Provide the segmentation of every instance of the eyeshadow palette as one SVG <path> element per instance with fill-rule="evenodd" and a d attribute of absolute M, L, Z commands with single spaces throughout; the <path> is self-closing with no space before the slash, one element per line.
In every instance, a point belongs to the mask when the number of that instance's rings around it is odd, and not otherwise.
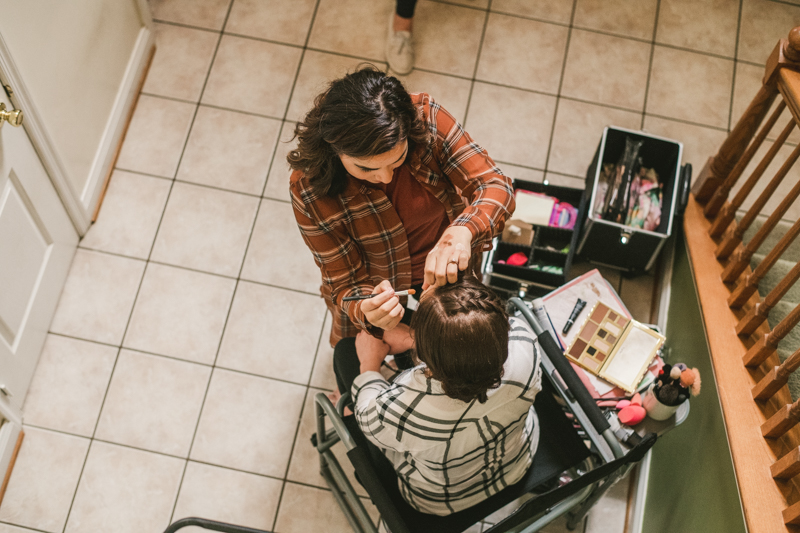
<path fill-rule="evenodd" d="M 565 355 L 578 365 L 606 380 L 632 393 L 664 341 L 664 337 L 647 327 L 622 315 L 602 302 L 598 302 L 591 310 Z"/>

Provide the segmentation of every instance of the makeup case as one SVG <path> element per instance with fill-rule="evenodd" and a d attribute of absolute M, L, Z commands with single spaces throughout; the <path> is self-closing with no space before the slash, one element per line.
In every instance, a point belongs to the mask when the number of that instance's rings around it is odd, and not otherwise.
<path fill-rule="evenodd" d="M 681 165 L 683 143 L 641 132 L 610 126 L 605 128 L 598 148 L 587 173 L 584 201 L 586 208 L 583 212 L 581 236 L 576 252 L 582 259 L 632 273 L 647 271 L 651 268 L 663 246 L 672 233 L 676 215 L 682 213 L 687 201 L 691 177 L 691 164 Z M 654 169 L 658 175 L 662 193 L 660 224 L 651 231 L 600 218 L 600 213 L 594 212 L 598 202 L 600 175 L 604 164 L 617 164 L 626 148 L 626 137 L 643 142 L 639 151 L 642 167 Z"/>
<path fill-rule="evenodd" d="M 585 196 L 583 190 L 515 179 L 513 184 L 515 191 L 522 190 L 522 194 L 531 193 L 552 197 L 558 200 L 553 209 L 553 216 L 560 216 L 564 208 L 561 204 L 571 205 L 577 211 L 575 225 L 570 229 L 548 225 L 529 224 L 533 231 L 533 239 L 530 245 L 520 243 L 515 239 L 508 239 L 515 242 L 504 241 L 502 237 L 495 237 L 493 249 L 483 257 L 484 282 L 506 297 L 517 296 L 529 299 L 541 296 L 564 284 L 573 261 L 578 239 L 578 231 L 583 215 Z M 508 259 L 515 254 L 522 254 L 526 262 L 522 265 L 515 265 Z M 512 222 L 513 220 L 506 223 L 507 228 Z"/>

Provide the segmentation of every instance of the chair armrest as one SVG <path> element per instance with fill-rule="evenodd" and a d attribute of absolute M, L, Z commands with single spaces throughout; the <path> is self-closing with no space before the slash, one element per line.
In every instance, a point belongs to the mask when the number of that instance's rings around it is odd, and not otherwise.
<path fill-rule="evenodd" d="M 178 520 L 168 526 L 164 533 L 173 533 L 185 527 L 194 526 L 213 531 L 224 533 L 272 533 L 267 531 L 263 530 L 229 524 L 195 517 L 190 517 Z"/>

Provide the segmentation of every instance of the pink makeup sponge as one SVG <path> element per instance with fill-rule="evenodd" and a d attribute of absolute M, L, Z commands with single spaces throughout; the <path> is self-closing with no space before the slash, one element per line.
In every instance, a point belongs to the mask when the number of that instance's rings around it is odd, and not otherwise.
<path fill-rule="evenodd" d="M 646 411 L 641 405 L 631 404 L 619 411 L 618 416 L 621 423 L 630 426 L 636 425 L 642 421 L 646 415 Z"/>

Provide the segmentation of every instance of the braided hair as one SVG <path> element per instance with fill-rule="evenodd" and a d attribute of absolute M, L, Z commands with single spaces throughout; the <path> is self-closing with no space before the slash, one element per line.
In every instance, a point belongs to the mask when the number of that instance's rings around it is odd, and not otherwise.
<path fill-rule="evenodd" d="M 441 382 L 445 394 L 454 399 L 469 402 L 477 399 L 481 403 L 486 403 L 488 390 L 499 386 L 503 373 L 503 367 L 508 355 L 509 322 L 504 304 L 496 294 L 472 275 L 466 275 L 457 282 L 433 289 L 432 295 L 422 299 L 412 318 L 411 327 L 414 334 L 416 357 L 426 364 L 433 378 Z"/>

